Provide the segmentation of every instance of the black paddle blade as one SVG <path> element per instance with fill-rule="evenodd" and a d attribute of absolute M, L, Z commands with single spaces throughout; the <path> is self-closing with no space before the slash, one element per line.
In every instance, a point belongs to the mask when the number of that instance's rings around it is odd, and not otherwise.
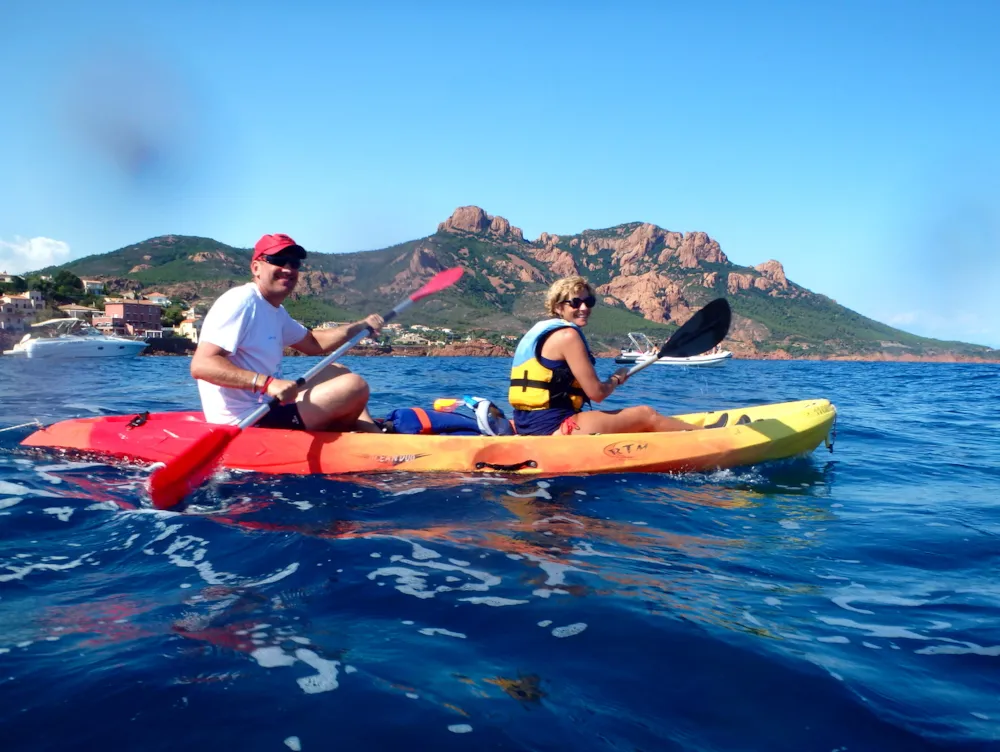
<path fill-rule="evenodd" d="M 712 301 L 698 311 L 682 326 L 677 330 L 661 348 L 657 357 L 688 357 L 704 353 L 716 346 L 727 336 L 731 322 L 731 309 L 729 303 L 723 297 Z"/>

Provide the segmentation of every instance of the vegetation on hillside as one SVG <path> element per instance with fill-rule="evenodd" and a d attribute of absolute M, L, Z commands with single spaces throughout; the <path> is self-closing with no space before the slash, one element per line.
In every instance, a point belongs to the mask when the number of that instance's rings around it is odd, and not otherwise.
<path fill-rule="evenodd" d="M 321 272 L 316 295 L 299 295 L 284 303 L 293 316 L 311 326 L 327 321 L 356 320 L 394 304 L 385 291 L 398 285 L 415 263 L 446 266 L 463 265 L 467 272 L 456 286 L 422 302 L 410 315 L 411 320 L 432 326 L 453 328 L 458 334 L 480 329 L 508 335 L 520 334 L 543 314 L 541 303 L 546 287 L 556 276 L 532 254 L 541 247 L 462 232 L 443 232 L 379 250 L 336 255 L 310 252 L 306 265 L 310 271 Z M 643 268 L 659 271 L 679 284 L 689 305 L 699 306 L 720 295 L 728 298 L 736 314 L 752 321 L 768 334 L 754 344 L 759 351 L 783 349 L 793 354 L 818 355 L 885 352 L 950 353 L 996 356 L 996 351 L 966 343 L 943 342 L 906 333 L 851 311 L 828 298 L 792 284 L 788 289 L 763 291 L 753 287 L 728 294 L 727 275 L 738 272 L 755 280 L 763 276 L 755 269 L 727 263 L 701 262 L 697 269 L 682 268 L 674 256 L 659 265 L 655 260 L 664 246 L 662 242 L 646 256 Z M 54 276 L 45 291 L 59 300 L 94 304 L 100 299 L 83 296 L 79 277 L 114 278 L 120 289 L 157 289 L 203 305 L 246 278 L 251 253 L 203 237 L 165 236 L 42 270 L 23 280 L 28 287 L 41 285 L 40 273 Z M 648 320 L 622 306 L 600 305 L 594 312 L 587 334 L 596 349 L 623 346 L 628 331 L 641 331 L 660 342 L 676 328 Z M 625 237 L 641 225 L 633 223 L 559 238 L 557 247 L 569 253 L 595 286 L 610 282 L 618 267 L 611 251 L 604 249 L 592 255 L 583 250 L 591 241 Z M 715 287 L 704 287 L 705 273 L 717 272 Z M 168 308 L 163 320 L 176 320 L 181 312 Z"/>

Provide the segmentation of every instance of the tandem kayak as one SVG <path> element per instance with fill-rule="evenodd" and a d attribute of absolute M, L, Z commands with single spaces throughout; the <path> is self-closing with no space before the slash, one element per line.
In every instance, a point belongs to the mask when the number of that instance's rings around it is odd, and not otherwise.
<path fill-rule="evenodd" d="M 826 399 L 817 399 L 673 416 L 696 426 L 695 430 L 678 432 L 556 436 L 464 436 L 314 432 L 249 427 L 234 439 L 221 459 L 221 467 L 274 474 L 339 474 L 401 471 L 412 472 L 514 473 L 521 475 L 560 475 L 629 472 L 690 472 L 743 466 L 810 453 L 825 441 L 829 447 L 837 409 Z M 20 444 L 26 447 L 67 449 L 107 455 L 132 461 L 165 462 L 177 456 L 214 426 L 205 423 L 201 413 L 177 413 L 82 418 L 62 421 L 35 431 Z M 723 427 L 701 428 L 719 422 L 725 412 Z"/>

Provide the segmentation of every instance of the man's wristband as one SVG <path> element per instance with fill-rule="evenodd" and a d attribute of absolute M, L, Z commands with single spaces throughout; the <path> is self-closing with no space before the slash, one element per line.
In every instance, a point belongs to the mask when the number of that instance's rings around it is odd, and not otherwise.
<path fill-rule="evenodd" d="M 257 383 L 260 375 L 259 373 L 255 373 L 253 382 L 251 387 L 251 391 L 255 393 L 257 393 Z"/>

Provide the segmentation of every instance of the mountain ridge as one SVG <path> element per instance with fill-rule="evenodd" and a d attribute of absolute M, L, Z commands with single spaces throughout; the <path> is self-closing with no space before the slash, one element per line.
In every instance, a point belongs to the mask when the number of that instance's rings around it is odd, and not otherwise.
<path fill-rule="evenodd" d="M 702 231 L 681 233 L 639 221 L 568 235 L 541 233 L 536 241 L 525 240 L 523 231 L 501 216 L 491 215 L 478 206 L 458 207 L 433 234 L 377 250 L 332 254 L 311 251 L 297 289 L 285 307 L 308 323 L 362 315 L 406 295 L 439 270 L 459 264 L 468 270 L 456 287 L 423 302 L 417 314 L 424 323 L 518 335 L 542 315 L 543 292 L 555 278 L 578 273 L 588 278 L 602 303 L 595 311 L 587 335 L 600 347 L 611 348 L 625 344 L 626 332 L 641 330 L 661 339 L 712 298 L 726 296 L 734 310 L 734 323 L 725 345 L 742 357 L 901 360 L 1000 360 L 1000 351 L 968 343 L 940 341 L 907 333 L 863 316 L 788 279 L 781 262 L 773 258 L 751 267 L 732 264 L 717 241 Z M 251 250 L 232 247 L 211 238 L 165 235 L 39 271 L 46 274 L 64 268 L 80 276 L 103 276 L 111 291 L 153 289 L 192 301 L 209 302 L 231 286 L 247 280 Z"/>

